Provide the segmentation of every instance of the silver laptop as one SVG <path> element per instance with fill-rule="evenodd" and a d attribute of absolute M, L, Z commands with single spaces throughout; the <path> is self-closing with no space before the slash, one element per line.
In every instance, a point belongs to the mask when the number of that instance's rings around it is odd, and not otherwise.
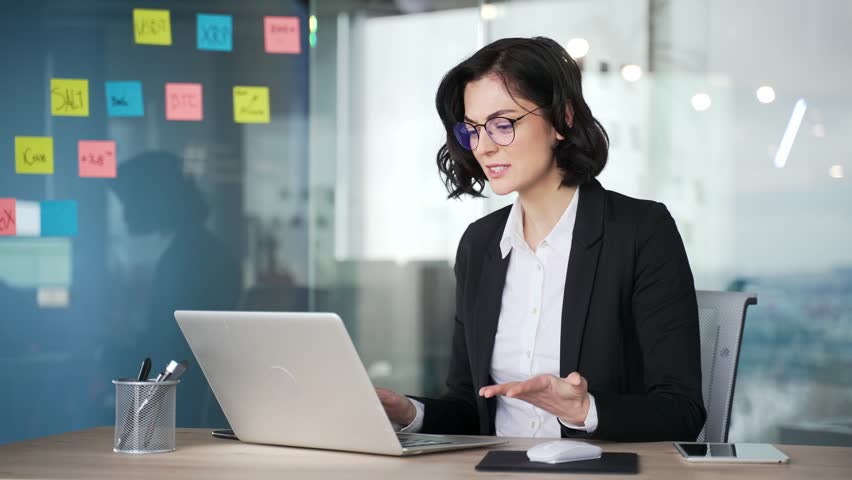
<path fill-rule="evenodd" d="M 340 318 L 334 313 L 299 313 L 176 311 L 175 318 L 237 437 L 244 442 L 372 453 L 399 456 L 494 445 L 506 442 L 487 437 L 411 434 L 396 434 L 387 417 L 364 367 Z"/>

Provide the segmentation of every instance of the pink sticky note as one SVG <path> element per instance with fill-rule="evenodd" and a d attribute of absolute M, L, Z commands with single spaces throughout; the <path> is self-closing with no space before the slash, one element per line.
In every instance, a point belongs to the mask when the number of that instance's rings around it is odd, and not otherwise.
<path fill-rule="evenodd" d="M 289 17 L 268 16 L 264 17 L 265 37 L 265 52 L 270 53 L 299 54 L 301 51 L 301 43 L 299 23 L 299 17 Z"/>
<path fill-rule="evenodd" d="M 12 236 L 16 235 L 16 200 L 13 198 L 0 198 L 0 236 Z"/>
<path fill-rule="evenodd" d="M 108 178 L 115 178 L 117 170 L 116 151 L 116 141 L 79 140 L 78 145 L 79 177 Z"/>
<path fill-rule="evenodd" d="M 165 89 L 166 103 L 166 120 L 199 121 L 203 120 L 202 85 L 197 83 L 166 83 Z"/>

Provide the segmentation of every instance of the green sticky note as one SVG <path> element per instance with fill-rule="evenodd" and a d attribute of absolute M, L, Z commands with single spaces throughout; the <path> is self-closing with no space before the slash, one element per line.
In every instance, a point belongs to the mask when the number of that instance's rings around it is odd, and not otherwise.
<path fill-rule="evenodd" d="M 53 140 L 53 137 L 31 137 L 15 136 L 15 149 L 16 173 L 21 174 L 54 174 Z"/>

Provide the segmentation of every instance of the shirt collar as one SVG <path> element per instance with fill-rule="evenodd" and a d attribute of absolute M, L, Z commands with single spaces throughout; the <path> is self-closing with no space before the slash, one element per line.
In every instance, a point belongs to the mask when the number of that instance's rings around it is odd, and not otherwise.
<path fill-rule="evenodd" d="M 576 217 L 580 192 L 580 188 L 577 188 L 570 203 L 551 232 L 542 240 L 549 245 L 559 254 L 565 257 L 570 257 L 570 249 Z M 500 244 L 501 256 L 505 259 L 513 248 L 523 248 L 526 244 L 523 232 L 523 209 L 518 196 L 513 204 L 503 232 Z"/>

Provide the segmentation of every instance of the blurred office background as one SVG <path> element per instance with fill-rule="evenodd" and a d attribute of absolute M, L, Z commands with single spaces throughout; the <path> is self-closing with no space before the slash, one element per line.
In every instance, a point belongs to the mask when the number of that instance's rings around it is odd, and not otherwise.
<path fill-rule="evenodd" d="M 731 441 L 852 445 L 852 149 L 844 139 L 852 127 L 852 61 L 848 56 L 852 3 L 841 0 L 802 2 L 790 0 L 544 0 L 485 2 L 468 0 L 160 1 L 34 1 L 3 6 L 0 52 L 16 66 L 0 79 L 7 96 L 0 124 L 0 196 L 26 201 L 71 199 L 79 201 L 79 235 L 66 238 L 0 238 L 0 443 L 114 422 L 113 378 L 133 375 L 144 355 L 154 355 L 155 368 L 189 352 L 169 313 L 176 308 L 334 311 L 341 314 L 375 384 L 412 394 L 440 395 L 448 363 L 454 298 L 452 266 L 459 237 L 470 222 L 513 201 L 512 196 L 448 201 L 433 160 L 444 134 L 434 109 L 434 93 L 444 72 L 485 44 L 502 37 L 546 35 L 562 43 L 584 68 L 584 92 L 593 112 L 611 134 L 610 162 L 599 180 L 610 190 L 665 202 L 679 224 L 699 289 L 754 291 L 760 303 L 748 311 L 733 409 Z M 55 176 L 15 176 L 11 163 L 15 135 L 53 135 L 56 146 Z M 50 116 L 47 86 L 51 77 L 89 78 L 93 114 L 85 120 Z M 76 177 L 76 140 L 110 138 L 118 143 L 119 178 L 112 182 Z M 219 426 L 225 421 L 197 367 L 180 390 L 179 426 Z M 175 81 L 204 83 L 205 120 L 201 122 L 167 122 L 163 117 L 162 83 Z M 144 118 L 109 118 L 98 104 L 103 80 L 142 80 L 146 90 Z M 136 7 L 170 8 L 174 40 L 171 48 L 133 45 L 129 13 Z M 270 85 L 272 119 L 268 125 L 237 125 L 231 117 L 230 90 L 233 85 Z M 262 19 L 265 15 L 298 16 L 303 49 L 296 56 L 263 53 Z M 200 52 L 194 42 L 196 13 L 233 14 L 233 52 Z M 186 204 L 205 206 L 184 213 L 194 228 L 176 228 L 172 210 Z M 127 209 L 144 204 L 141 229 Z"/>

